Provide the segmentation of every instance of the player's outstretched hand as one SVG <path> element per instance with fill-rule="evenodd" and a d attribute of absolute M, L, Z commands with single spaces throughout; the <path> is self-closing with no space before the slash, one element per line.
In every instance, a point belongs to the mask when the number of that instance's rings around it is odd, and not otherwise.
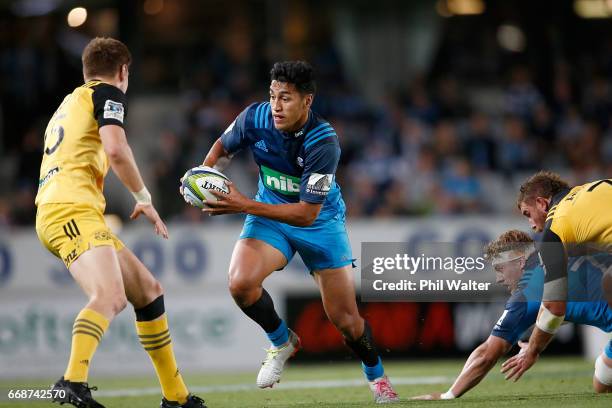
<path fill-rule="evenodd" d="M 437 393 L 434 393 L 422 395 L 411 397 L 411 400 L 440 400 L 441 398 L 441 393 L 435 392 Z"/>
<path fill-rule="evenodd" d="M 521 351 L 502 364 L 501 372 L 505 375 L 505 380 L 512 380 L 515 382 L 519 380 L 525 372 L 535 364 L 539 356 L 538 353 L 531 350 L 528 344 L 521 344 Z"/>
<path fill-rule="evenodd" d="M 212 190 L 208 190 L 217 198 L 217 201 L 207 201 L 206 204 L 208 207 L 201 210 L 211 216 L 219 215 L 240 213 L 244 212 L 250 200 L 234 187 L 233 183 L 229 181 L 225 181 L 230 192 L 226 194 Z"/>
<path fill-rule="evenodd" d="M 137 203 L 135 206 L 130 218 L 133 219 L 139 218 L 140 214 L 144 214 L 150 221 L 154 225 L 155 233 L 162 236 L 163 238 L 168 239 L 168 230 L 165 224 L 160 217 L 153 205 L 149 204 L 143 204 Z"/>

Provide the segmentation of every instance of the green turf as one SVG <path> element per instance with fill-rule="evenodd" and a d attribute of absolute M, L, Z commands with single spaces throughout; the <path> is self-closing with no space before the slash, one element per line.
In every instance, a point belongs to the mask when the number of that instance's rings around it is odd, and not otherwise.
<path fill-rule="evenodd" d="M 394 406 L 425 407 L 445 406 L 494 407 L 612 407 L 612 395 L 596 395 L 591 390 L 592 363 L 577 359 L 544 357 L 517 383 L 508 383 L 501 376 L 498 365 L 480 385 L 460 399 L 453 401 L 407 401 L 410 396 L 438 391 L 446 391 L 450 383 L 434 385 L 401 385 L 396 387 L 404 402 Z M 282 383 L 274 390 L 218 391 L 202 394 L 210 408 L 221 407 L 373 407 L 370 392 L 365 384 L 359 387 L 295 389 L 283 390 Z M 331 363 L 322 365 L 288 367 L 283 378 L 283 382 L 298 381 L 359 379 L 362 375 L 357 364 L 345 364 Z M 398 377 L 420 378 L 430 376 L 455 377 L 464 361 L 440 361 L 422 361 L 386 364 L 386 370 L 391 378 Z M 251 373 L 231 374 L 185 374 L 185 381 L 192 386 L 207 386 L 241 384 L 252 386 L 255 380 L 256 370 Z M 157 387 L 154 378 L 137 378 L 111 379 L 97 378 L 91 380 L 102 390 L 133 389 Z M 140 397 L 98 398 L 109 408 L 152 408 L 158 406 L 160 397 L 156 395 L 145 395 Z M 0 389 L 4 394 L 8 388 L 43 388 L 51 382 L 51 378 L 35 381 L 0 381 Z M 19 402 L 14 400 L 9 402 L 0 402 L 0 406 L 13 408 L 55 406 L 47 402 Z"/>

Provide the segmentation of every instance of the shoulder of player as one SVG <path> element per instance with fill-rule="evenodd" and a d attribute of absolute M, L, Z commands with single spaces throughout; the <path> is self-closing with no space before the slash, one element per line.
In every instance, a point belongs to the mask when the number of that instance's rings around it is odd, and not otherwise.
<path fill-rule="evenodd" d="M 269 102 L 256 102 L 249 105 L 244 111 L 246 114 L 244 125 L 245 129 L 258 129 L 269 128 L 272 124 L 271 110 Z"/>
<path fill-rule="evenodd" d="M 93 90 L 91 95 L 94 105 L 106 104 L 108 100 L 113 101 L 111 102 L 122 104 L 125 109 L 127 102 L 126 95 L 118 88 L 114 86 L 107 83 L 96 81 L 92 81 L 82 86 L 83 88 Z"/>
<path fill-rule="evenodd" d="M 523 290 L 519 289 L 513 293 L 506 303 L 506 310 L 519 311 L 524 310 L 526 307 L 527 299 Z"/>
<path fill-rule="evenodd" d="M 319 146 L 328 144 L 338 146 L 339 144 L 338 138 L 335 130 L 329 122 L 317 117 L 316 116 L 314 123 L 306 133 L 304 137 L 303 145 L 305 150 L 311 150 Z"/>

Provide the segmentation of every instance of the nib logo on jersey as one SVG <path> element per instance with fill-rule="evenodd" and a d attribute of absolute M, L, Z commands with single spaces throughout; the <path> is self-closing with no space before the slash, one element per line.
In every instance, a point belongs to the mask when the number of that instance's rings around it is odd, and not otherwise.
<path fill-rule="evenodd" d="M 261 167 L 261 178 L 264 184 L 268 189 L 276 191 L 286 195 L 298 195 L 300 191 L 300 178 L 284 174 L 262 165 Z"/>

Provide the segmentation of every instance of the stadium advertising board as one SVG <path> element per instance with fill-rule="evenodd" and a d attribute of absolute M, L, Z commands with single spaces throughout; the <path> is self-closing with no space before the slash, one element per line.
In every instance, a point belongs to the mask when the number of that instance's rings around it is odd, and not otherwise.
<path fill-rule="evenodd" d="M 233 246 L 240 232 L 240 224 L 224 224 L 194 228 L 189 226 L 171 225 L 169 242 L 156 238 L 147 226 L 125 229 L 119 236 L 153 272 L 166 289 L 167 305 L 176 353 L 183 370 L 250 369 L 260 364 L 260 350 L 268 345 L 264 336 L 259 336 L 255 323 L 243 318 L 227 291 L 227 270 Z M 33 229 L 4 232 L 0 238 L 0 367 L 11 367 L 10 376 L 44 375 L 55 373 L 66 361 L 74 312 L 87 301 L 73 282 L 63 264 L 40 246 Z M 450 304 L 442 302 L 428 304 L 406 303 L 367 303 L 362 305 L 365 315 L 373 325 L 383 350 L 390 350 L 387 354 L 400 356 L 461 354 L 487 336 L 503 307 L 490 304 Z M 360 263 L 360 243 L 383 239 L 415 245 L 427 241 L 446 242 L 461 253 L 470 247 L 477 248 L 507 229 L 524 227 L 523 220 L 511 218 L 493 222 L 483 218 L 400 220 L 349 223 L 348 227 L 354 255 Z M 324 318 L 315 284 L 298 257 L 289 266 L 266 281 L 266 288 L 275 300 L 279 311 L 300 334 L 308 348 L 299 358 L 334 358 L 344 354 L 339 336 Z M 119 369 L 127 372 L 149 372 L 147 357 L 136 341 L 132 309 L 128 307 L 113 323 L 104 337 L 93 371 L 109 375 Z M 563 349 L 569 352 L 578 351 L 577 337 L 572 337 Z M 359 285 L 359 270 L 355 269 L 356 285 Z M 8 371 L 0 369 L 0 376 L 9 375 Z M 238 340 L 248 338 L 248 342 Z"/>

